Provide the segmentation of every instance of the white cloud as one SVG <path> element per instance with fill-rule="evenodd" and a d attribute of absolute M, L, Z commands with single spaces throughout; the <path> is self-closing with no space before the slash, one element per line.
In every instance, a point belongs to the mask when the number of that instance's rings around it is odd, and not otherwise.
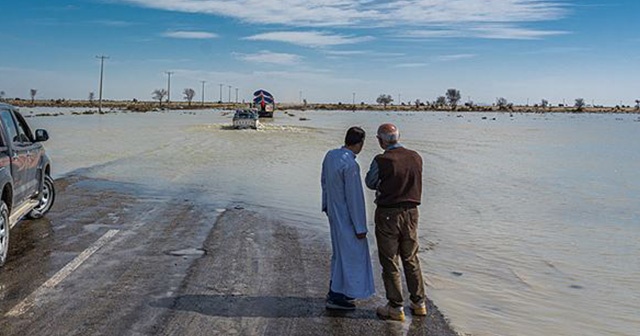
<path fill-rule="evenodd" d="M 454 54 L 452 55 L 445 55 L 439 56 L 438 55 L 437 60 L 442 61 L 454 61 L 459 60 L 473 58 L 477 56 L 474 54 Z"/>
<path fill-rule="evenodd" d="M 112 27 L 127 27 L 132 26 L 136 23 L 126 21 L 112 20 L 95 20 L 90 22 L 90 23 L 95 24 Z"/>
<path fill-rule="evenodd" d="M 196 31 L 169 31 L 162 34 L 162 36 L 171 38 L 186 39 L 210 39 L 217 38 L 219 35 L 212 33 L 208 32 Z"/>
<path fill-rule="evenodd" d="M 447 38 L 451 38 L 464 37 L 464 35 L 461 31 L 452 29 L 435 29 L 431 30 L 411 30 L 400 34 L 399 37 L 414 38 L 424 39 Z"/>
<path fill-rule="evenodd" d="M 366 54 L 367 52 L 368 51 L 360 50 L 342 50 L 344 51 L 337 50 L 328 50 L 324 53 L 335 56 L 350 56 Z"/>
<path fill-rule="evenodd" d="M 483 23 L 533 22 L 559 19 L 567 14 L 568 10 L 564 1 L 556 0 L 402 0 L 376 1 L 334 0 L 178 0 L 117 0 L 145 7 L 181 12 L 210 14 L 230 17 L 253 23 L 308 27 L 313 26 L 320 27 L 353 26 L 368 27 L 391 26 L 422 26 L 443 23 Z"/>
<path fill-rule="evenodd" d="M 512 39 L 527 40 L 540 39 L 549 36 L 566 34 L 569 32 L 561 31 L 550 31 L 530 29 L 521 28 L 504 25 L 491 25 L 488 26 L 472 28 L 471 31 L 477 33 L 477 37 L 492 39 Z"/>
<path fill-rule="evenodd" d="M 549 36 L 568 34 L 566 31 L 556 31 L 529 29 L 506 24 L 487 24 L 489 25 L 466 26 L 463 25 L 444 28 L 421 30 L 412 30 L 399 34 L 399 37 L 425 39 L 448 38 L 472 38 L 497 39 L 530 40 L 543 38 Z"/>
<path fill-rule="evenodd" d="M 241 59 L 248 62 L 261 63 L 266 63 L 282 65 L 291 65 L 299 63 L 301 60 L 301 56 L 293 54 L 283 53 L 276 53 L 264 50 L 258 53 L 252 54 L 243 54 L 237 53 L 236 56 Z"/>
<path fill-rule="evenodd" d="M 279 32 L 272 32 L 259 34 L 243 38 L 247 40 L 272 41 L 284 42 L 309 47 L 323 47 L 350 44 L 368 41 L 372 40 L 374 38 L 369 36 L 358 37 L 330 34 L 325 32 L 313 31 L 283 31 Z"/>
<path fill-rule="evenodd" d="M 393 67 L 397 68 L 414 68 L 423 67 L 428 65 L 428 63 L 401 63 L 403 64 L 398 64 Z"/>

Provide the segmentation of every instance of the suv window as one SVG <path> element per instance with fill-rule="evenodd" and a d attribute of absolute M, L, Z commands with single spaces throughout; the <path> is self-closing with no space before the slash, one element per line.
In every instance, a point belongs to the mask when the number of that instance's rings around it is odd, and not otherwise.
<path fill-rule="evenodd" d="M 4 127 L 7 133 L 8 139 L 13 139 L 14 142 L 16 142 L 18 135 L 18 131 L 16 127 L 15 123 L 10 111 L 6 110 L 1 110 L 0 113 L 0 120 L 5 127 Z"/>
<path fill-rule="evenodd" d="M 26 122 L 22 116 L 17 111 L 15 114 L 18 133 L 18 141 L 13 140 L 16 142 L 28 143 L 32 143 L 32 138 L 30 130 L 26 123 Z"/>

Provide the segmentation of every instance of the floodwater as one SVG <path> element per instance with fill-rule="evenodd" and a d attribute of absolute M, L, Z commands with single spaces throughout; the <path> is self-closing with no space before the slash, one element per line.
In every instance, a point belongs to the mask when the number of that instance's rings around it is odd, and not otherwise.
<path fill-rule="evenodd" d="M 67 109 L 64 116 L 28 118 L 33 128 L 47 128 L 52 138 L 45 144 L 53 161 L 53 172 L 56 178 L 70 173 L 131 183 L 169 194 L 183 195 L 223 207 L 240 206 L 259 207 L 307 226 L 317 227 L 321 234 L 329 230 L 320 210 L 320 167 L 325 151 L 340 146 L 347 128 L 356 124 L 368 131 L 366 146 L 358 158 L 364 176 L 372 157 L 380 151 L 373 135 L 379 123 L 392 122 L 400 127 L 402 143 L 422 154 L 425 163 L 423 204 L 420 208 L 421 257 L 429 294 L 458 332 L 482 335 L 636 335 L 640 329 L 640 178 L 640 117 L 636 115 L 507 114 L 470 113 L 458 118 L 455 113 L 417 113 L 289 111 L 293 116 L 280 112 L 260 130 L 228 130 L 232 115 L 217 111 L 177 111 L 141 114 L 126 113 L 77 116 Z M 366 191 L 367 201 L 372 204 L 372 192 Z M 373 204 L 368 219 L 372 222 Z"/>

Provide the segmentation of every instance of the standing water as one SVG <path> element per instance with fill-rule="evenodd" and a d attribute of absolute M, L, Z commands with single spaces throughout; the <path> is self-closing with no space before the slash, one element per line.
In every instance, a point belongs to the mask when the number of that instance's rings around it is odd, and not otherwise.
<path fill-rule="evenodd" d="M 445 113 L 415 113 L 291 111 L 296 117 L 280 112 L 259 131 L 228 129 L 231 115 L 210 111 L 70 116 L 29 118 L 32 128 L 47 128 L 52 139 L 45 144 L 53 161 L 54 174 L 59 177 L 71 173 L 138 184 L 171 193 L 192 193 L 205 201 L 227 206 L 238 204 L 263 207 L 327 232 L 326 220 L 320 212 L 320 166 L 326 150 L 340 146 L 348 126 L 363 126 L 368 133 L 364 151 L 357 157 L 364 175 L 372 158 L 380 152 L 374 134 L 380 122 L 394 122 L 401 131 L 401 143 L 424 156 L 423 204 L 420 208 L 421 258 L 430 296 L 459 332 L 481 335 L 636 335 L 640 329 L 640 181 L 640 123 L 635 115 L 521 115 L 466 113 L 461 117 Z M 372 191 L 366 192 L 370 223 L 373 217 Z"/>

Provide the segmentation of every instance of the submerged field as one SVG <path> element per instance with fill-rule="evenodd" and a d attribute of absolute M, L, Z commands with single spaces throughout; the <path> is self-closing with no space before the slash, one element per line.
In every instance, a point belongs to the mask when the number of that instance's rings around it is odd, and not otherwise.
<path fill-rule="evenodd" d="M 68 109 L 46 111 L 65 114 L 57 117 L 37 117 L 28 119 L 33 128 L 47 128 L 52 139 L 45 144 L 54 164 L 54 175 L 59 177 L 70 173 L 191 194 L 219 207 L 242 205 L 260 207 L 323 236 L 329 230 L 320 210 L 320 164 L 326 150 L 340 146 L 347 128 L 356 124 L 368 131 L 364 152 L 357 157 L 364 175 L 373 156 L 379 152 L 373 132 L 382 121 L 398 124 L 403 144 L 420 152 L 425 162 L 423 204 L 420 208 L 421 258 L 430 296 L 459 331 L 480 335 L 578 335 L 627 335 L 639 330 L 640 288 L 636 279 L 640 277 L 640 245 L 640 183 L 636 177 L 640 160 L 640 123 L 635 115 L 581 114 L 511 115 L 503 113 L 469 113 L 459 116 L 455 113 L 290 111 L 290 114 L 278 113 L 258 131 L 225 129 L 232 117 L 218 110 L 172 111 L 142 114 L 72 115 Z M 366 192 L 372 229 L 373 194 Z"/>

